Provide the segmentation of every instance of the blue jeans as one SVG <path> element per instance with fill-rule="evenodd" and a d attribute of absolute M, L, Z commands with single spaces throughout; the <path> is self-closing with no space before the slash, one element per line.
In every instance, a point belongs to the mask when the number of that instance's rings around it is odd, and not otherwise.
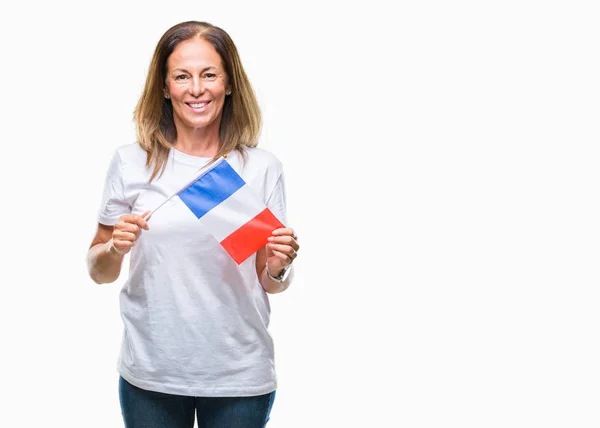
<path fill-rule="evenodd" d="M 198 428 L 262 428 L 266 426 L 275 396 L 275 391 L 260 396 L 240 397 L 198 397 L 174 395 L 144 390 L 131 384 L 119 376 L 119 395 L 122 413 L 126 428 L 194 428 L 194 415 L 197 414 Z"/>

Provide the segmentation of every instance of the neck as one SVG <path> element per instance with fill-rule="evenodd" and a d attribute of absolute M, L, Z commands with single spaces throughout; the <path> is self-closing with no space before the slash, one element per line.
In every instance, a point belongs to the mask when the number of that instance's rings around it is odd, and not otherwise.
<path fill-rule="evenodd" d="M 173 147 L 182 152 L 190 155 L 202 157 L 213 157 L 218 153 L 220 146 L 218 127 L 198 128 L 199 129 L 186 128 L 179 126 L 177 128 L 177 136 L 176 140 L 173 144 Z"/>

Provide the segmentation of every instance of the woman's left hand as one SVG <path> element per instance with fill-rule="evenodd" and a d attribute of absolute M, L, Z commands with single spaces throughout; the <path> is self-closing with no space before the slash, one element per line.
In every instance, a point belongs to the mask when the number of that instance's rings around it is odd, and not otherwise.
<path fill-rule="evenodd" d="M 281 271 L 292 263 L 297 256 L 299 248 L 296 235 L 291 227 L 277 229 L 272 232 L 273 236 L 268 238 L 269 242 L 266 247 L 267 251 L 267 262 L 269 273 L 273 276 L 278 276 Z"/>

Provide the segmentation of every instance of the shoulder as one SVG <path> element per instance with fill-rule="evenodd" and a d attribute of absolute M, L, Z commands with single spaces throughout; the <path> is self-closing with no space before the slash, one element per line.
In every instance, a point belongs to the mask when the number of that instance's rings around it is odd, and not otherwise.
<path fill-rule="evenodd" d="M 267 200 L 273 189 L 280 180 L 283 174 L 282 164 L 276 156 L 268 151 L 260 148 L 244 148 L 244 156 L 236 155 L 233 160 L 233 166 L 240 174 L 246 183 L 263 197 L 264 200 Z"/>
<path fill-rule="evenodd" d="M 115 153 L 120 159 L 124 164 L 145 165 L 147 156 L 145 150 L 137 143 L 131 143 L 123 145 L 116 148 Z"/>
<path fill-rule="evenodd" d="M 150 170 L 146 165 L 147 156 L 145 151 L 138 143 L 131 143 L 118 146 L 114 151 L 110 167 L 111 175 L 120 176 L 122 181 L 126 184 L 132 182 L 147 181 L 150 175 Z"/>
<path fill-rule="evenodd" d="M 264 149 L 256 147 L 248 147 L 244 149 L 246 154 L 248 164 L 255 168 L 261 168 L 265 170 L 275 171 L 279 173 L 283 168 L 281 161 L 272 153 Z"/>

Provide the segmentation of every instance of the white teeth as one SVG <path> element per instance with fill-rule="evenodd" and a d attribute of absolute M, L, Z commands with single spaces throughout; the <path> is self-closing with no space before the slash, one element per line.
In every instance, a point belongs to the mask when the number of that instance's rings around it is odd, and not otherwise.
<path fill-rule="evenodd" d="M 190 103 L 189 105 L 193 108 L 201 108 L 205 106 L 207 104 L 205 103 Z"/>

